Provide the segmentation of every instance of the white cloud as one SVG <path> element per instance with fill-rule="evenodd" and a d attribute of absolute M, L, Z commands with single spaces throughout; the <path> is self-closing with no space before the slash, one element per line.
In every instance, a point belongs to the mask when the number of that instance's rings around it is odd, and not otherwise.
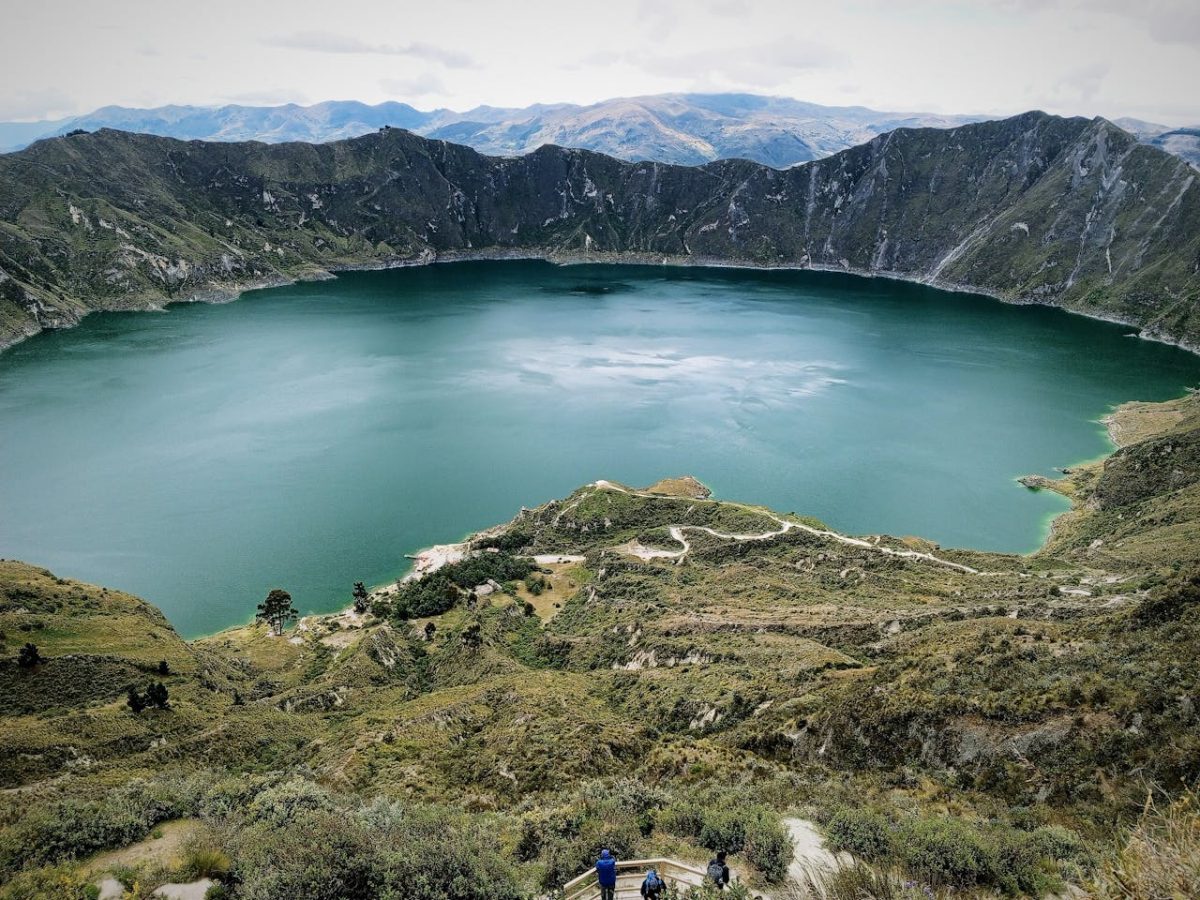
<path fill-rule="evenodd" d="M 346 35 L 309 31 L 266 39 L 264 44 L 282 48 L 334 54 L 371 54 L 408 57 L 439 63 L 450 68 L 475 68 L 476 64 L 469 55 L 419 41 L 402 44 L 377 43 Z"/>

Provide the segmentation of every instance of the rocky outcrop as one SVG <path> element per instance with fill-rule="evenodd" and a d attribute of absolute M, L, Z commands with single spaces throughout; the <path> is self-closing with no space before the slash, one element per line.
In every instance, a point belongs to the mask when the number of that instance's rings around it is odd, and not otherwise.
<path fill-rule="evenodd" d="M 44 141 L 0 160 L 0 339 L 9 343 L 43 327 L 63 327 L 91 309 L 148 308 L 179 300 L 227 298 L 242 288 L 319 277 L 341 268 L 389 266 L 477 256 L 798 267 L 881 275 L 988 293 L 1006 300 L 1047 303 L 1134 324 L 1157 336 L 1200 347 L 1200 190 L 1195 169 L 1106 122 L 1031 114 L 952 129 L 900 129 L 839 154 L 785 171 L 735 159 L 694 167 L 625 162 L 590 152 L 547 146 L 521 158 L 487 158 L 467 148 L 392 129 L 355 139 L 322 145 L 188 142 L 107 130 Z"/>

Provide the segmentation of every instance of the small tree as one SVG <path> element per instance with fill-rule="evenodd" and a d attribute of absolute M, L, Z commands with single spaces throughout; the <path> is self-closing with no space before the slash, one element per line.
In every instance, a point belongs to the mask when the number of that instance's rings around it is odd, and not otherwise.
<path fill-rule="evenodd" d="M 437 631 L 436 625 L 431 621 L 424 626 L 425 639 L 431 642 Z"/>
<path fill-rule="evenodd" d="M 281 589 L 272 589 L 263 603 L 259 604 L 257 608 L 256 619 L 267 623 L 276 635 L 282 635 L 284 629 L 288 624 L 296 619 L 298 614 L 292 603 L 291 594 Z"/>
<path fill-rule="evenodd" d="M 353 607 L 356 613 L 361 615 L 367 612 L 369 606 L 368 601 L 369 595 L 363 582 L 355 582 L 352 594 L 353 600 Z"/>
<path fill-rule="evenodd" d="M 160 709 L 166 709 L 169 705 L 169 697 L 168 690 L 162 682 L 152 682 L 147 688 L 145 696 L 145 700 L 148 705 L 152 705 Z"/>
<path fill-rule="evenodd" d="M 168 662 L 165 660 L 161 660 L 158 664 L 157 671 L 160 676 L 166 676 L 170 675 L 170 668 Z"/>
<path fill-rule="evenodd" d="M 30 642 L 25 644 L 19 651 L 17 661 L 20 668 L 32 668 L 42 663 L 45 660 L 41 656 L 37 646 Z"/>
<path fill-rule="evenodd" d="M 135 687 L 130 686 L 127 691 L 127 704 L 130 710 L 135 714 L 140 714 L 144 709 L 146 705 L 146 699 L 139 693 Z"/>

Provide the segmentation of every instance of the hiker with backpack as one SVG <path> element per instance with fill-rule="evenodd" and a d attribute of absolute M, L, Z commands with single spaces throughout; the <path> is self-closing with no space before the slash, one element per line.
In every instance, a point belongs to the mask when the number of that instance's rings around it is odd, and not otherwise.
<path fill-rule="evenodd" d="M 608 849 L 603 849 L 595 867 L 598 885 L 600 889 L 600 900 L 614 900 L 617 877 L 617 862 Z"/>
<path fill-rule="evenodd" d="M 648 870 L 640 889 L 641 895 L 644 900 L 660 900 L 666 886 L 664 881 L 658 875 L 655 869 L 652 868 Z"/>
<path fill-rule="evenodd" d="M 730 881 L 730 871 L 726 863 L 726 851 L 719 851 L 713 859 L 708 863 L 706 875 L 708 879 L 715 884 L 718 890 L 723 891 Z"/>

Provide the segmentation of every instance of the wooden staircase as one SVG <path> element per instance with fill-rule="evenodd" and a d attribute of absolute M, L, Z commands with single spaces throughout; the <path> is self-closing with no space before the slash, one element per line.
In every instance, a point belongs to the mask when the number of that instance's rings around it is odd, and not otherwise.
<path fill-rule="evenodd" d="M 702 884 L 706 876 L 705 871 L 697 867 L 666 858 L 617 861 L 617 883 L 615 895 L 616 900 L 641 900 L 640 888 L 648 869 L 653 868 L 664 882 L 681 893 Z M 568 882 L 563 889 L 562 900 L 598 900 L 600 895 L 594 868 Z"/>

